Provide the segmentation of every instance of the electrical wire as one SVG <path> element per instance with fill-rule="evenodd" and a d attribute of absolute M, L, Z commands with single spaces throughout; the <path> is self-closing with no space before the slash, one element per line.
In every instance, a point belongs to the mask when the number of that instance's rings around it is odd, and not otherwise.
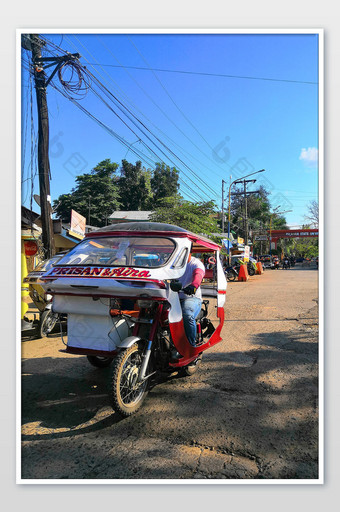
<path fill-rule="evenodd" d="M 201 181 L 204 186 L 211 190 L 214 195 L 217 193 L 193 171 L 173 152 L 156 136 L 152 133 L 140 119 L 136 116 L 107 88 L 101 83 L 99 79 L 94 76 L 91 72 L 87 70 L 94 82 L 96 80 L 99 85 L 104 89 L 104 93 L 108 94 L 114 98 L 114 104 L 126 115 L 127 115 L 137 128 L 136 123 L 131 119 L 130 115 L 140 124 L 164 147 L 182 163 L 197 179 Z M 87 49 L 85 45 L 84 45 L 74 36 L 77 40 L 86 50 L 93 57 L 91 53 Z M 142 132 L 143 134 L 147 136 L 150 141 L 155 145 L 155 143 L 150 139 L 140 127 L 138 127 Z M 203 193 L 205 193 L 198 185 L 194 183 Z M 157 146 L 160 151 L 164 154 L 164 152 Z M 128 111 L 129 115 L 125 112 Z M 77 48 L 74 44 L 72 45 Z M 183 170 L 181 171 L 185 174 Z"/>
<path fill-rule="evenodd" d="M 136 134 L 126 123 L 115 111 L 113 111 L 115 115 L 117 115 L 128 128 L 133 131 L 134 134 L 136 135 Z M 145 142 L 141 141 L 150 151 L 154 153 L 157 158 L 159 159 L 159 156 L 155 154 L 154 150 L 151 149 Z M 92 86 L 92 91 L 96 93 L 99 98 L 106 103 L 107 107 L 108 106 L 106 101 L 101 98 L 97 91 L 96 92 Z M 84 67 L 84 69 L 85 74 L 88 70 L 87 71 Z M 133 151 L 130 144 L 129 148 Z M 112 110 L 113 110 L 110 106 L 108 107 Z M 200 200 L 201 198 L 204 202 L 204 200 L 201 196 Z M 79 103 L 78 106 L 80 107 Z M 161 159 L 160 159 L 161 161 L 163 160 Z"/>
<path fill-rule="evenodd" d="M 209 158 L 202 151 L 187 135 L 184 131 L 180 129 L 176 123 L 168 115 L 154 100 L 132 75 L 130 74 L 124 66 L 122 66 L 128 75 L 136 84 L 143 92 L 150 101 L 157 107 L 170 123 L 174 125 L 178 129 L 182 135 L 186 138 L 207 158 Z M 186 150 L 185 150 L 179 145 L 170 138 L 139 110 L 133 103 L 131 104 L 158 130 L 167 138 L 174 144 L 183 151 L 188 154 L 194 159 L 199 162 L 202 166 L 206 168 L 211 172 L 217 174 L 212 168 L 205 165 L 197 159 Z M 97 36 L 97 37 L 104 48 L 119 62 L 117 58 L 113 53 Z M 216 193 L 216 191 L 213 191 L 214 195 L 220 199 L 221 194 Z M 109 74 L 104 70 L 103 70 L 108 76 L 110 80 L 114 82 Z M 220 175 L 217 176 L 221 177 Z"/>
<path fill-rule="evenodd" d="M 312 81 L 307 81 L 287 79 L 282 79 L 266 77 L 259 77 L 243 75 L 235 75 L 219 73 L 213 73 L 193 71 L 177 70 L 166 69 L 136 66 L 122 65 L 106 64 L 100 63 L 102 64 L 90 63 L 95 66 L 98 65 L 107 67 L 120 68 L 124 67 L 130 69 L 159 72 L 168 73 L 172 73 L 192 75 L 207 76 L 226 78 L 244 79 L 251 80 L 269 81 L 276 82 L 293 83 L 313 85 L 318 85 L 318 82 Z"/>
<path fill-rule="evenodd" d="M 156 136 L 125 106 L 112 92 L 105 87 L 98 78 L 93 75 L 90 71 L 83 67 L 77 67 L 77 72 L 79 83 L 81 80 L 85 82 L 85 76 L 87 76 L 87 89 L 91 89 L 96 94 L 98 98 L 106 104 L 110 109 L 125 125 L 137 137 L 139 136 L 118 113 L 111 107 L 107 103 L 93 86 L 93 82 L 96 82 L 96 84 L 99 88 L 113 103 L 143 134 L 166 158 L 169 158 L 167 154 L 156 144 L 148 134 L 149 133 L 168 151 L 172 154 L 187 167 L 185 163 L 176 155 Z M 145 141 L 141 140 L 141 143 L 158 157 L 155 152 Z M 197 185 L 198 184 L 193 182 L 193 185 L 197 187 L 204 195 L 207 193 L 203 190 Z M 69 84 L 61 81 L 61 85 L 67 88 Z M 66 93 L 73 99 L 68 90 Z M 191 179 L 182 171 L 185 176 L 191 181 Z M 128 147 L 132 151 L 131 143 Z M 139 127 L 141 124 L 145 130 Z M 73 86 L 71 92 L 75 91 Z M 205 186 L 210 186 L 203 182 Z M 201 178 L 196 175 L 202 182 Z M 200 197 L 203 201 L 204 197 Z M 191 172 L 194 172 L 190 169 Z"/>

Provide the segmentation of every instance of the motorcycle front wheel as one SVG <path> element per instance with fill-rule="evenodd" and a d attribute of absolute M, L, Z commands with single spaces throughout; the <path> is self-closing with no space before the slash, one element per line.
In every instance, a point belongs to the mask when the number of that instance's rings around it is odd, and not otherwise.
<path fill-rule="evenodd" d="M 249 267 L 251 268 L 248 268 L 248 272 L 249 276 L 254 276 L 255 274 L 255 269 L 253 267 Z"/>
<path fill-rule="evenodd" d="M 227 271 L 227 279 L 230 281 L 235 281 L 236 277 L 236 273 L 229 271 Z"/>
<path fill-rule="evenodd" d="M 110 391 L 110 396 L 114 410 L 124 417 L 128 417 L 137 411 L 141 406 L 148 392 L 148 379 L 138 383 L 138 377 L 143 359 L 143 355 L 142 350 L 136 342 L 129 348 L 121 352 L 114 360 L 112 371 L 112 375 Z"/>

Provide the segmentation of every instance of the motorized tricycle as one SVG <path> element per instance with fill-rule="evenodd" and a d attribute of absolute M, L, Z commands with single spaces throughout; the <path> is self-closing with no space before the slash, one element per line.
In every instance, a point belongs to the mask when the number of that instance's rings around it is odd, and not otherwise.
<path fill-rule="evenodd" d="M 128 416 L 138 410 L 144 400 L 153 377 L 160 372 L 171 372 L 178 371 L 185 375 L 192 375 L 200 365 L 203 352 L 221 341 L 227 283 L 219 256 L 220 247 L 214 242 L 173 225 L 149 222 L 134 222 L 110 225 L 87 234 L 85 238 L 42 277 L 46 292 L 53 295 L 53 312 L 67 314 L 68 322 L 67 353 L 86 355 L 90 363 L 97 367 L 111 366 L 110 396 L 114 410 L 124 416 Z M 202 308 L 198 316 L 196 346 L 191 345 L 186 337 L 178 288 L 173 284 L 184 274 L 190 253 L 201 254 L 212 253 L 216 261 L 215 278 L 201 281 Z M 215 323 L 209 318 L 208 307 L 211 301 L 215 301 L 216 315 Z"/>
<path fill-rule="evenodd" d="M 66 252 L 62 252 L 49 259 L 43 261 L 34 268 L 23 280 L 24 284 L 28 284 L 28 290 L 30 298 L 39 312 L 39 318 L 32 321 L 25 320 L 22 326 L 22 331 L 29 331 L 34 330 L 36 336 L 40 338 L 45 337 L 53 330 L 59 318 L 58 314 L 52 311 L 52 295 L 45 292 L 40 281 L 40 277 L 48 271 L 63 257 Z"/>

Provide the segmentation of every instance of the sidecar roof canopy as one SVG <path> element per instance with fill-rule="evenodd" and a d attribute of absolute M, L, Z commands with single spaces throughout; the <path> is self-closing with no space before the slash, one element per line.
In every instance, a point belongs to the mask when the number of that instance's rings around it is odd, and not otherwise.
<path fill-rule="evenodd" d="M 88 238 L 107 236 L 132 236 L 165 237 L 187 238 L 191 240 L 193 244 L 192 252 L 204 252 L 207 250 L 219 250 L 220 246 L 214 242 L 203 236 L 197 235 L 178 226 L 164 223 L 150 222 L 123 222 L 125 223 L 112 224 L 86 234 L 85 237 Z"/>

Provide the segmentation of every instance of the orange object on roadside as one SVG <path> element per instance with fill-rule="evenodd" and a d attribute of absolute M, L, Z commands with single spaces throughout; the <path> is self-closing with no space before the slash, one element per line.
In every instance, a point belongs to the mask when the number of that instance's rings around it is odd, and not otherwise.
<path fill-rule="evenodd" d="M 238 276 L 238 281 L 247 281 L 249 278 L 248 270 L 247 269 L 247 265 L 241 263 Z"/>
<path fill-rule="evenodd" d="M 256 266 L 257 268 L 256 274 L 262 274 L 264 273 L 263 269 L 262 264 L 261 262 L 257 262 Z"/>

